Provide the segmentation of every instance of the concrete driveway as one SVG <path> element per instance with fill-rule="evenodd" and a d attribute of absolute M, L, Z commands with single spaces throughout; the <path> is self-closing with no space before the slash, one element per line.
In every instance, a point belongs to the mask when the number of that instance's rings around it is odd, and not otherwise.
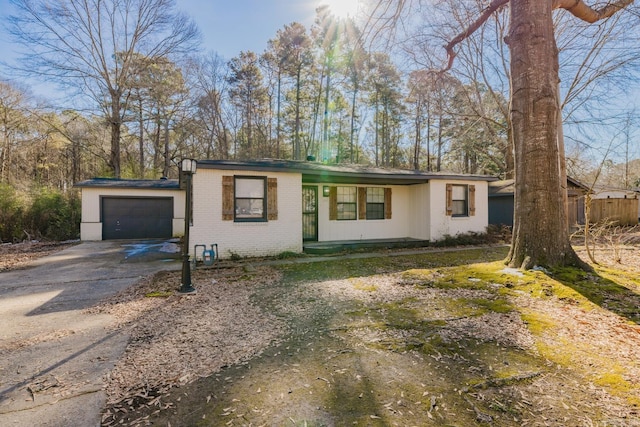
<path fill-rule="evenodd" d="M 133 284 L 145 276 L 161 270 L 176 270 L 180 268 L 178 248 L 175 243 L 159 241 L 105 241 L 101 242 L 85 242 L 34 262 L 27 269 L 0 273 L 0 426 L 100 426 L 100 412 L 106 400 L 103 377 L 110 371 L 125 349 L 128 338 L 127 333 L 109 330 L 113 320 L 108 314 L 87 314 L 85 309 Z"/>

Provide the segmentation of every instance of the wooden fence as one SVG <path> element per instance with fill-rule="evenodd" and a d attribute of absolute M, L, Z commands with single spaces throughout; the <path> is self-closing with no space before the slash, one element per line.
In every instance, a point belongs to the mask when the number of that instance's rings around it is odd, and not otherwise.
<path fill-rule="evenodd" d="M 592 199 L 590 211 L 590 223 L 597 223 L 607 221 L 615 221 L 617 225 L 636 225 L 639 221 L 639 203 L 638 199 L 609 198 L 605 199 Z"/>

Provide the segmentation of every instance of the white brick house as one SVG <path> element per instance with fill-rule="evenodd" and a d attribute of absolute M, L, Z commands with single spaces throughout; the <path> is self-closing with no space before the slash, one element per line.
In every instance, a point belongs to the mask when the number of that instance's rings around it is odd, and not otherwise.
<path fill-rule="evenodd" d="M 472 232 L 484 232 L 488 224 L 488 182 L 495 179 L 488 176 L 394 170 L 356 166 L 328 166 L 313 162 L 274 160 L 247 161 L 203 160 L 197 162 L 197 170 L 193 178 L 192 225 L 190 229 L 190 252 L 194 252 L 194 246 L 218 244 L 220 258 L 272 256 L 285 252 L 301 253 L 305 242 L 352 241 L 379 239 L 413 239 L 427 242 L 441 240 L 444 236 Z M 181 235 L 185 229 L 176 224 L 184 217 L 184 209 L 175 204 L 173 216 L 174 222 L 173 235 Z M 84 240 L 97 237 L 95 225 L 90 235 L 80 235 Z M 92 187 L 80 184 L 85 204 L 84 191 Z M 86 203 L 97 204 L 95 194 Z M 94 207 L 86 210 L 95 213 L 99 208 Z"/>
<path fill-rule="evenodd" d="M 352 166 L 328 166 L 316 163 L 276 160 L 252 161 L 205 160 L 198 162 L 197 173 L 193 176 L 194 194 L 191 239 L 194 244 L 218 244 L 220 257 L 239 256 L 270 256 L 286 252 L 302 253 L 303 242 L 314 241 L 320 242 L 383 239 L 409 239 L 435 241 L 449 235 L 471 232 L 484 232 L 488 224 L 488 184 L 493 178 L 488 176 L 417 172 Z"/>

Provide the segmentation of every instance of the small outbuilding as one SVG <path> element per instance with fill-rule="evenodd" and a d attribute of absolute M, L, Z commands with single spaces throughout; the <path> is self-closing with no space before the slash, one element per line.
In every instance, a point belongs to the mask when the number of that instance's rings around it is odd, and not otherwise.
<path fill-rule="evenodd" d="M 489 224 L 496 225 L 505 225 L 511 227 L 513 226 L 514 212 L 514 179 L 489 182 L 488 204 L 489 208 Z M 589 190 L 588 187 L 573 178 L 567 177 L 568 213 L 568 223 L 572 228 L 585 222 L 584 203 L 584 197 Z"/>

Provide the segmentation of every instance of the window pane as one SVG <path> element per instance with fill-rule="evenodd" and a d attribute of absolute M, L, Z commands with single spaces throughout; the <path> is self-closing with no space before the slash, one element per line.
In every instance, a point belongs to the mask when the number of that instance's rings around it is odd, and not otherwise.
<path fill-rule="evenodd" d="M 367 206 L 366 217 L 368 220 L 377 219 L 384 219 L 384 204 L 376 203 L 367 203 Z"/>
<path fill-rule="evenodd" d="M 236 199 L 236 218 L 263 218 L 263 199 Z"/>
<path fill-rule="evenodd" d="M 455 185 L 452 188 L 452 196 L 453 200 L 466 200 L 467 196 L 467 186 Z"/>
<path fill-rule="evenodd" d="M 349 204 L 344 203 L 342 204 L 338 204 L 337 209 L 338 210 L 337 215 L 337 219 L 352 220 L 356 220 L 356 205 L 354 202 L 353 204 L 349 203 Z"/>
<path fill-rule="evenodd" d="M 337 203 L 356 203 L 356 187 L 337 187 Z"/>
<path fill-rule="evenodd" d="M 235 182 L 236 189 L 235 192 L 237 198 L 264 198 L 264 179 L 237 178 Z"/>
<path fill-rule="evenodd" d="M 384 188 L 367 188 L 367 202 L 370 203 L 384 203 Z"/>
<path fill-rule="evenodd" d="M 467 216 L 468 214 L 467 209 L 467 205 L 466 200 L 454 200 L 452 203 L 452 212 L 453 216 Z"/>

